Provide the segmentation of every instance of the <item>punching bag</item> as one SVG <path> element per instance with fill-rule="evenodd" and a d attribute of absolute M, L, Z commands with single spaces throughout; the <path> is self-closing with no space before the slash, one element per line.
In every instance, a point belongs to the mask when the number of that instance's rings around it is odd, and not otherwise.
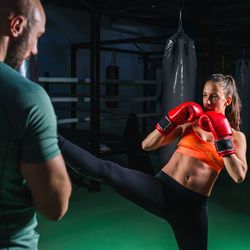
<path fill-rule="evenodd" d="M 119 68 L 118 66 L 110 65 L 111 66 L 107 66 L 106 71 L 106 79 L 114 80 L 115 79 L 119 79 Z M 105 91 L 106 96 L 118 96 L 119 94 L 119 85 L 116 83 L 107 83 L 106 86 L 106 93 Z M 107 101 L 106 103 L 106 107 L 109 108 L 117 108 L 119 103 L 117 102 L 119 101 Z"/>
<path fill-rule="evenodd" d="M 106 79 L 115 80 L 115 79 L 119 79 L 119 68 L 120 67 L 116 66 L 116 54 L 114 53 L 112 53 L 112 65 L 107 66 L 106 69 Z M 119 85 L 116 83 L 107 83 L 106 86 L 106 92 L 105 92 L 107 97 L 110 96 L 118 96 L 119 94 Z M 119 104 L 119 102 L 117 101 L 107 101 L 106 103 L 106 107 L 109 108 L 118 108 Z"/>
<path fill-rule="evenodd" d="M 237 87 L 242 104 L 241 120 L 242 120 L 241 130 L 245 133 L 245 134 L 249 139 L 250 119 L 249 113 L 250 101 L 249 97 L 250 87 L 250 71 L 249 62 L 247 58 L 246 57 L 244 49 L 243 51 L 243 55 L 236 63 L 235 75 L 235 79 Z"/>
<path fill-rule="evenodd" d="M 178 32 L 171 37 L 167 40 L 164 55 L 162 69 L 162 115 L 166 115 L 169 111 L 184 102 L 190 101 L 194 101 L 195 96 L 195 92 L 197 64 L 195 48 L 194 42 L 185 34 L 182 27 L 181 18 L 181 11 L 180 16 L 179 27 Z M 177 141 L 165 146 L 160 149 L 160 158 L 162 163 L 165 164 L 171 157 L 176 148 Z"/>

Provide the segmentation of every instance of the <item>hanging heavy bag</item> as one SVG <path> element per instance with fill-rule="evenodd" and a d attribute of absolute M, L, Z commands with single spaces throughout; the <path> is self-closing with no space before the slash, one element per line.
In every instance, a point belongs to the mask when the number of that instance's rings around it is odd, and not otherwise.
<path fill-rule="evenodd" d="M 249 62 L 246 56 L 246 52 L 247 51 L 243 50 L 243 53 L 240 59 L 238 59 L 236 63 L 235 74 L 235 81 L 237 85 L 237 87 L 242 104 L 242 108 L 241 117 L 242 123 L 241 127 L 247 138 L 249 138 L 250 136 L 250 123 L 249 110 L 250 102 L 249 98 L 250 84 L 250 71 Z"/>
<path fill-rule="evenodd" d="M 106 67 L 106 79 L 114 80 L 115 79 L 119 79 L 119 67 L 114 65 L 110 65 Z M 106 96 L 118 96 L 119 94 L 119 85 L 116 83 L 107 83 L 106 86 Z M 119 102 L 117 101 L 107 101 L 106 103 L 106 107 L 109 108 L 118 108 L 119 104 Z"/>
<path fill-rule="evenodd" d="M 185 102 L 190 101 L 194 101 L 195 95 L 197 63 L 194 42 L 184 33 L 181 20 L 181 9 L 180 14 L 179 27 L 178 32 L 168 39 L 167 39 L 163 61 L 162 76 L 162 115 L 164 116 L 168 111 Z M 160 149 L 160 156 L 161 162 L 165 164 L 169 160 L 176 148 L 177 142 L 174 142 L 170 144 L 165 146 Z"/>

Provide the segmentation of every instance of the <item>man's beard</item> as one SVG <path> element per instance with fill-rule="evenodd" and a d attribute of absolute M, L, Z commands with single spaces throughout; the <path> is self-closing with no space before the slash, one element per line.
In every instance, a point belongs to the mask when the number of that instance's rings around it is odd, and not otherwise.
<path fill-rule="evenodd" d="M 5 58 L 4 62 L 14 69 L 17 70 L 22 64 L 25 59 L 26 59 L 25 56 L 27 54 L 28 42 L 29 37 L 29 33 L 27 29 L 25 29 L 22 35 L 14 40 L 14 38 L 11 42 L 8 47 L 7 53 Z"/>

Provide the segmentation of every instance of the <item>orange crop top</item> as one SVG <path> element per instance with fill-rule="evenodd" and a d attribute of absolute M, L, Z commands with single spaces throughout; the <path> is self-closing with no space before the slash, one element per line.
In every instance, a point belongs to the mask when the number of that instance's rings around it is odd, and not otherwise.
<path fill-rule="evenodd" d="M 204 141 L 195 130 L 194 125 L 193 123 L 193 125 L 187 128 L 184 132 L 177 146 L 178 146 L 176 152 L 178 152 L 198 159 L 205 163 L 210 167 L 216 171 L 218 173 L 223 169 L 224 165 L 223 158 L 219 156 L 217 152 L 216 151 L 214 143 Z"/>

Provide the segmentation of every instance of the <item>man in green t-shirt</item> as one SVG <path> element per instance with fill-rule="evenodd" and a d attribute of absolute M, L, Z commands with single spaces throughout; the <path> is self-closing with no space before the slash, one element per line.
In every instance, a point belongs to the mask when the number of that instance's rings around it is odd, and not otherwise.
<path fill-rule="evenodd" d="M 57 221 L 61 219 L 68 209 L 68 203 L 71 192 L 71 185 L 64 162 L 57 144 L 57 130 L 55 114 L 50 99 L 42 87 L 24 78 L 14 70 L 22 64 L 24 60 L 37 53 L 37 40 L 45 32 L 45 14 L 39 0 L 0 0 L 0 126 L 0 249 L 37 249 L 38 235 L 34 230 L 37 225 L 35 209 L 49 219 Z"/>

